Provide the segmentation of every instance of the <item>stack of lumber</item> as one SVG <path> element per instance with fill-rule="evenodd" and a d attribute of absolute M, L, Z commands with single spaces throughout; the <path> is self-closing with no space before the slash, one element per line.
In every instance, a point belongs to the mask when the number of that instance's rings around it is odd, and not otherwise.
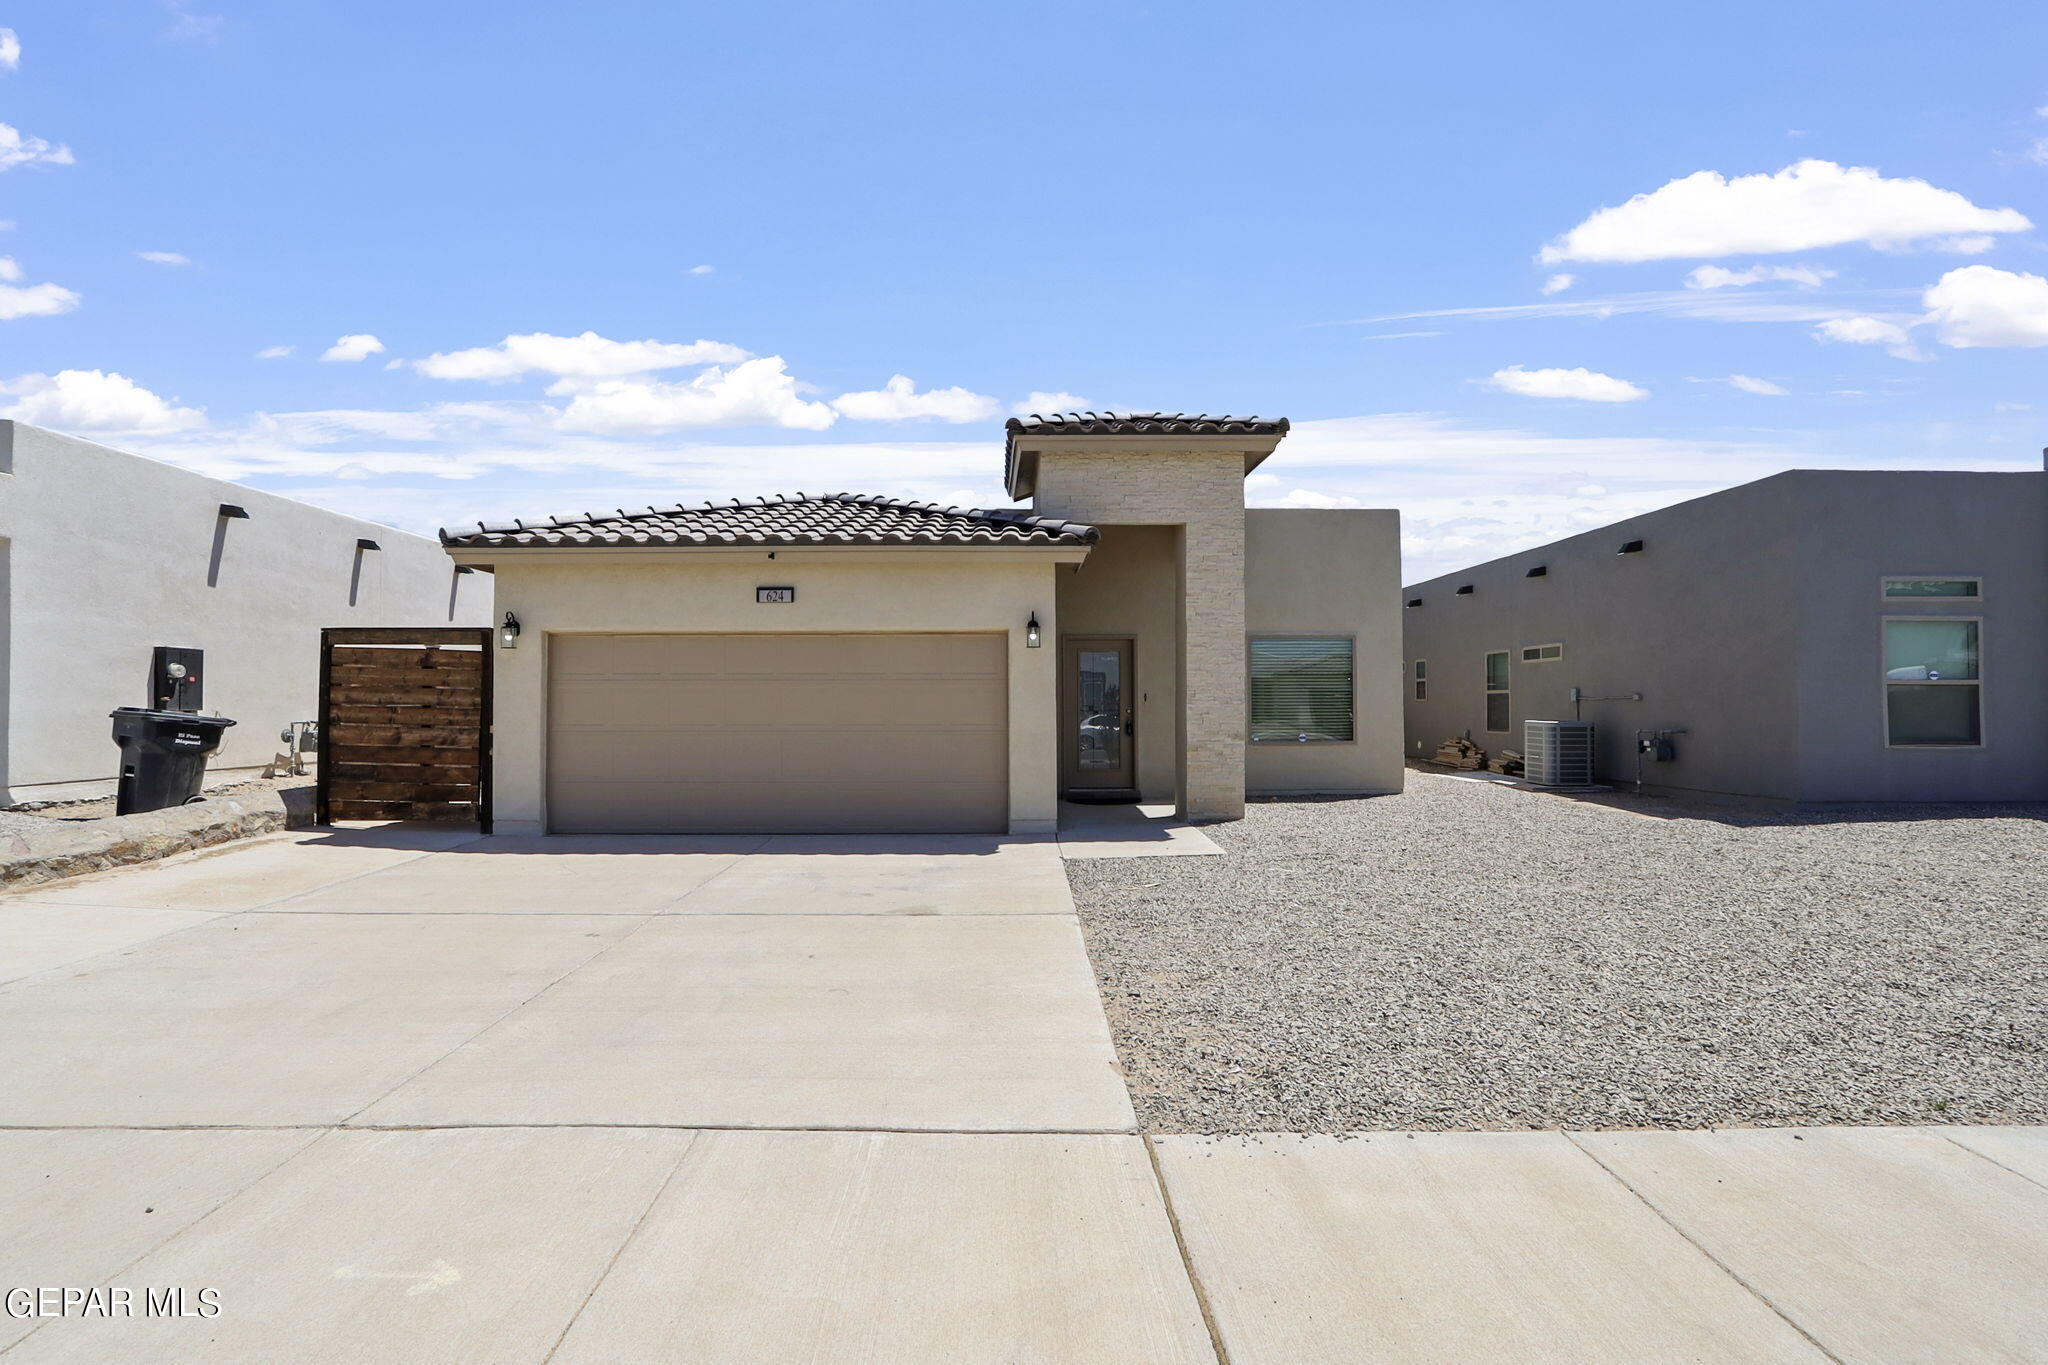
<path fill-rule="evenodd" d="M 1487 757 L 1485 751 L 1466 738 L 1454 737 L 1444 741 L 1435 752 L 1434 761 L 1439 764 L 1467 771 L 1478 770 L 1486 766 Z"/>
<path fill-rule="evenodd" d="M 1504 748 L 1486 765 L 1488 770 L 1498 774 L 1513 776 L 1523 776 L 1525 767 L 1522 755 L 1518 751 Z"/>

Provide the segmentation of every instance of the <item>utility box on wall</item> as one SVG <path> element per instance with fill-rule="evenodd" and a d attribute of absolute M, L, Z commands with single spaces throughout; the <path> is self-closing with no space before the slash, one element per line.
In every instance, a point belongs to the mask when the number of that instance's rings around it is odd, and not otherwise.
<path fill-rule="evenodd" d="M 196 713 L 203 709 L 203 649 L 158 646 L 153 649 L 147 705 L 150 709 Z"/>

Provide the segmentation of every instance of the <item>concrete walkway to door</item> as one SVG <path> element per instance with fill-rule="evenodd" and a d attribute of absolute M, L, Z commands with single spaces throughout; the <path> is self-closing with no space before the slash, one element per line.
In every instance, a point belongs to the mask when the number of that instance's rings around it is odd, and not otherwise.
<path fill-rule="evenodd" d="M 135 1315 L 40 1315 L 34 1294 L 0 1315 L 0 1359 L 15 1361 L 212 1360 L 1269 1362 L 1470 1359 L 1589 1361 L 2039 1359 L 2048 1334 L 2048 1137 L 2025 1130 L 1167 1137 L 1137 1136 L 1054 842 L 960 838 L 471 838 L 439 831 L 305 832 L 0 897 L 0 1035 L 10 1042 L 0 1101 L 0 1287 L 131 1288 Z M 182 1289 L 187 1316 L 142 1316 L 143 1289 Z"/>

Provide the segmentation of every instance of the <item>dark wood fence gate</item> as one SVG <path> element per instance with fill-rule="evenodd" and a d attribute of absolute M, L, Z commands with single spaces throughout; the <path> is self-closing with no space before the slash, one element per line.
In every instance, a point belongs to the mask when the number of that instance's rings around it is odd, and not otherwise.
<path fill-rule="evenodd" d="M 316 794 L 317 820 L 406 820 L 477 823 L 485 833 L 490 829 L 490 744 L 493 632 L 486 628 L 332 628 L 321 631 L 320 740 Z"/>

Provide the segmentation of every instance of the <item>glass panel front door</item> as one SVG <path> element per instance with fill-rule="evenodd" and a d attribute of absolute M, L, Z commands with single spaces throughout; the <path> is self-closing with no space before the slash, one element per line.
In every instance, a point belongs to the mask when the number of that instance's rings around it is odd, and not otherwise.
<path fill-rule="evenodd" d="M 1130 644 L 1122 640 L 1068 640 L 1064 647 L 1063 712 L 1065 782 L 1069 788 L 1124 789 L 1134 787 L 1133 695 L 1130 690 Z"/>
<path fill-rule="evenodd" d="M 1078 767 L 1086 773 L 1113 770 L 1123 767 L 1123 685 L 1121 652 L 1116 649 L 1083 649 L 1078 650 L 1078 694 L 1079 702 Z"/>

